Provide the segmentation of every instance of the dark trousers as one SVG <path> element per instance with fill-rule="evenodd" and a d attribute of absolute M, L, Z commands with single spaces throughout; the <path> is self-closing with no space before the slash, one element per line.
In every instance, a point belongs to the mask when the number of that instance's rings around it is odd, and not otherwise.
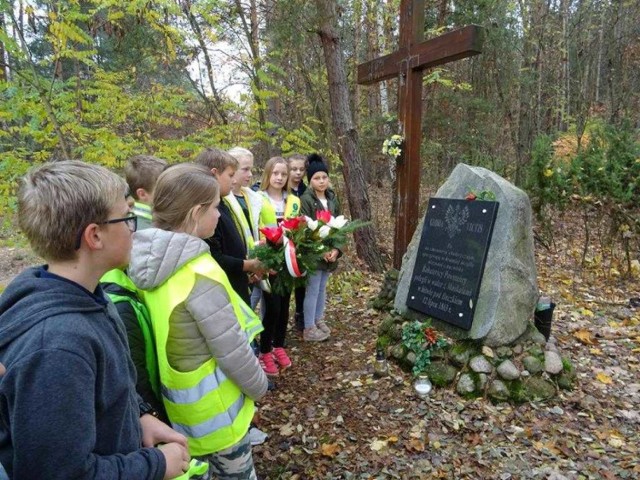
<path fill-rule="evenodd" d="M 295 303 L 296 307 L 295 312 L 295 317 L 296 327 L 300 330 L 304 330 L 304 302 L 306 289 L 303 285 L 303 287 L 299 287 L 294 290 L 295 298 Z"/>
<path fill-rule="evenodd" d="M 284 347 L 289 313 L 289 307 L 290 293 L 285 296 L 279 295 L 272 293 L 263 292 L 263 303 L 264 309 L 263 324 L 264 328 L 260 338 L 260 353 L 269 353 L 273 348 Z"/>

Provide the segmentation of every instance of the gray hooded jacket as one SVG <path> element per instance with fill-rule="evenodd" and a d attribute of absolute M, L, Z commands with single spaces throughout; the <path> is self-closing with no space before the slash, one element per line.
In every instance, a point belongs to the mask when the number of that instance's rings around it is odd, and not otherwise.
<path fill-rule="evenodd" d="M 198 276 L 191 292 L 185 301 L 174 309 L 170 316 L 170 324 L 166 350 L 169 364 L 178 371 L 193 371 L 213 356 L 222 370 L 246 395 L 256 401 L 267 392 L 267 379 L 256 358 L 238 321 L 225 288 L 209 278 Z M 209 252 L 209 247 L 204 241 L 191 235 L 150 228 L 135 233 L 128 274 L 137 287 L 143 290 L 151 290 L 164 283 L 180 268 L 203 253 Z"/>

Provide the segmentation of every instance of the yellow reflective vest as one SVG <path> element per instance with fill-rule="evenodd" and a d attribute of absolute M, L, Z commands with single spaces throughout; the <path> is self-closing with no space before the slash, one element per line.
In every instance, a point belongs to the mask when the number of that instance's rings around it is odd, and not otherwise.
<path fill-rule="evenodd" d="M 208 253 L 203 253 L 182 266 L 164 283 L 152 290 L 139 292 L 150 313 L 155 337 L 162 399 L 173 428 L 187 437 L 191 455 L 198 456 L 217 452 L 238 443 L 246 434 L 254 414 L 254 401 L 242 393 L 238 386 L 224 374 L 213 357 L 195 370 L 187 372 L 176 371 L 170 365 L 167 358 L 166 347 L 169 330 L 169 320 L 174 309 L 186 300 L 193 288 L 198 274 L 222 285 L 230 299 L 235 314 L 249 342 L 263 329 L 260 320 L 232 289 L 224 272 Z"/>
<path fill-rule="evenodd" d="M 277 226 L 277 221 L 275 209 L 266 192 L 262 190 L 262 194 L 266 200 L 263 205 L 263 208 L 261 214 L 261 226 L 270 227 Z M 291 218 L 299 216 L 301 213 L 300 202 L 299 198 L 292 194 L 287 194 L 285 201 L 285 205 L 284 218 Z"/>

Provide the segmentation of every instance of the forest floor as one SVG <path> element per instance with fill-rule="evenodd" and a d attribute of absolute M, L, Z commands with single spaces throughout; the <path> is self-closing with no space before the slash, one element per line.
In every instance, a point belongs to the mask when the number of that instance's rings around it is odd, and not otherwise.
<path fill-rule="evenodd" d="M 545 230 L 554 232 L 554 239 L 546 238 L 547 248 L 536 242 L 539 287 L 557 303 L 552 330 L 561 354 L 570 358 L 578 372 L 574 391 L 561 391 L 553 401 L 517 405 L 495 404 L 486 399 L 464 400 L 452 388 L 436 389 L 427 400 L 418 399 L 413 392 L 410 376 L 391 363 L 389 377 L 377 379 L 372 375 L 378 326 L 385 314 L 369 308 L 368 301 L 379 292 L 382 276 L 368 274 L 354 262 L 331 279 L 327 318 L 333 330 L 330 341 L 320 344 L 305 343 L 290 329 L 288 342 L 293 366 L 276 379 L 276 389 L 259 404 L 260 425 L 270 436 L 266 443 L 253 448 L 258 474 L 267 479 L 430 479 L 611 479 L 640 478 L 640 362 L 640 308 L 633 308 L 628 300 L 640 296 L 639 277 L 624 277 L 624 253 L 606 244 L 606 217 L 591 225 L 591 238 L 584 267 L 580 267 L 584 244 L 584 228 L 571 213 L 557 218 Z M 392 232 L 390 217 L 382 231 Z"/>
<path fill-rule="evenodd" d="M 553 401 L 518 405 L 494 404 L 485 399 L 464 400 L 452 388 L 434 390 L 427 400 L 418 399 L 413 393 L 410 376 L 391 363 L 390 376 L 377 380 L 373 375 L 373 363 L 378 325 L 385 315 L 368 307 L 368 301 L 378 293 L 383 276 L 369 274 L 348 254 L 331 282 L 327 317 L 333 330 L 330 341 L 319 344 L 305 343 L 291 330 L 288 341 L 293 366 L 275 380 L 276 387 L 259 405 L 259 426 L 270 435 L 266 443 L 253 448 L 258 475 L 264 479 L 414 479 L 431 478 L 462 479 L 613 479 L 640 478 L 640 362 L 640 308 L 634 308 L 628 300 L 640 296 L 640 279 L 624 276 L 624 257 L 618 248 L 609 248 L 604 223 L 593 225 L 584 267 L 579 267 L 584 245 L 584 227 L 571 215 L 557 216 L 549 226 L 554 235 L 547 248 L 536 242 L 539 287 L 557 302 L 552 329 L 561 354 L 570 357 L 578 372 L 574 391 L 561 391 Z M 0 248 L 0 290 L 25 266 L 37 262 L 36 257 L 23 247 Z M 385 202 L 374 214 L 383 231 L 393 231 Z M 391 250 L 388 237 L 383 247 L 388 254 Z"/>

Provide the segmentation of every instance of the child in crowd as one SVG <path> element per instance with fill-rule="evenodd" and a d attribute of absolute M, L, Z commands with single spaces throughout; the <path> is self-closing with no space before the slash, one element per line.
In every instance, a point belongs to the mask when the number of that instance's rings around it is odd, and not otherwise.
<path fill-rule="evenodd" d="M 307 188 L 303 180 L 306 170 L 306 158 L 303 154 L 294 153 L 288 157 L 288 161 L 290 174 L 289 179 L 289 188 L 292 193 L 299 198 L 303 195 Z"/>
<path fill-rule="evenodd" d="M 291 362 L 284 348 L 289 312 L 290 291 L 285 295 L 279 295 L 273 292 L 263 292 L 263 296 L 265 309 L 263 319 L 264 328 L 260 341 L 260 364 L 267 375 L 275 376 L 279 374 L 279 369 L 285 369 L 291 366 Z M 300 201 L 296 196 L 288 193 L 288 163 L 283 157 L 273 157 L 266 162 L 261 184 L 261 192 L 267 200 L 264 204 L 262 216 L 264 226 L 275 226 L 284 219 L 298 216 L 300 212 Z"/>
<path fill-rule="evenodd" d="M 267 392 L 267 379 L 249 345 L 254 336 L 262 329 L 260 321 L 232 288 L 225 273 L 211 256 L 209 246 L 203 241 L 213 235 L 220 216 L 218 209 L 220 199 L 218 183 L 207 167 L 191 164 L 179 164 L 166 169 L 158 179 L 154 196 L 153 227 L 135 234 L 129 273 L 149 311 L 154 330 L 162 395 L 167 414 L 175 429 L 187 436 L 191 454 L 207 460 L 214 475 L 222 479 L 238 478 L 255 479 L 251 447 L 247 434 L 254 412 L 254 402 Z"/>
<path fill-rule="evenodd" d="M 247 254 L 249 246 L 236 221 L 226 198 L 231 192 L 236 172 L 238 168 L 238 161 L 228 153 L 215 148 L 207 148 L 196 157 L 195 162 L 208 168 L 218 181 L 220 188 L 220 195 L 221 201 L 218 207 L 220 218 L 212 238 L 205 239 L 210 248 L 211 254 L 226 274 L 233 288 L 246 304 L 250 304 L 249 273 L 254 278 L 261 278 L 263 271 L 261 263 L 256 259 L 248 259 Z"/>
<path fill-rule="evenodd" d="M 261 223 L 261 216 L 265 200 L 263 196 L 250 188 L 254 161 L 254 157 L 250 150 L 240 147 L 235 147 L 227 152 L 238 160 L 238 167 L 231 193 L 225 198 L 232 213 L 237 227 L 244 237 L 249 250 L 253 248 L 260 238 L 259 228 Z M 257 275 L 249 275 L 250 282 L 254 284 L 251 295 L 251 307 L 255 308 L 261 297 L 262 288 L 268 290 L 268 282 Z"/>
<path fill-rule="evenodd" d="M 34 250 L 47 261 L 46 265 L 28 269 L 11 282 L 0 298 L 0 359 L 8 368 L 0 384 L 0 461 L 11 478 L 85 479 L 110 478 L 160 479 L 177 477 L 189 469 L 189 454 L 185 437 L 145 412 L 135 391 L 135 369 L 128 351 L 125 329 L 112 303 L 107 300 L 98 281 L 106 271 L 127 265 L 136 220 L 126 201 L 126 182 L 105 168 L 76 161 L 62 161 L 45 164 L 32 170 L 23 178 L 18 195 L 19 224 Z"/>
<path fill-rule="evenodd" d="M 152 210 L 154 186 L 158 177 L 167 166 L 166 161 L 150 155 L 138 155 L 129 159 L 125 167 L 125 177 L 129 186 L 129 190 L 135 201 L 134 205 L 133 212 L 138 218 L 138 230 L 142 230 L 151 226 L 152 218 L 151 214 Z"/>
<path fill-rule="evenodd" d="M 337 260 L 341 255 L 339 248 L 333 248 L 324 255 L 324 260 L 316 271 L 308 280 L 304 302 L 304 322 L 305 326 L 303 335 L 304 341 L 323 341 L 329 338 L 331 331 L 324 320 L 324 313 L 326 298 L 326 285 L 331 271 L 334 271 L 337 266 Z M 310 186 L 301 197 L 302 213 L 307 216 L 315 219 L 317 210 L 329 210 L 332 216 L 337 216 L 341 214 L 340 204 L 335 193 L 329 186 L 330 185 L 327 164 L 319 154 L 312 154 L 308 156 L 307 171 L 307 178 Z"/>
<path fill-rule="evenodd" d="M 136 390 L 142 400 L 140 407 L 144 412 L 154 416 L 166 424 L 170 425 L 161 397 L 158 370 L 158 365 L 153 328 L 147 308 L 139 297 L 135 286 L 124 269 L 116 268 L 106 273 L 100 280 L 100 285 L 114 304 L 119 315 L 125 326 L 130 354 L 136 368 Z M 208 464 L 193 458 L 190 463 L 188 472 L 181 476 L 179 480 L 194 479 L 208 480 Z"/>
<path fill-rule="evenodd" d="M 292 194 L 299 198 L 303 195 L 307 188 L 303 180 L 304 175 L 306 171 L 306 157 L 301 154 L 295 153 L 288 157 L 289 171 L 289 188 Z M 305 287 L 299 287 L 294 290 L 295 298 L 295 314 L 294 316 L 296 329 L 302 334 L 304 327 L 304 312 L 303 308 L 305 293 Z"/>

